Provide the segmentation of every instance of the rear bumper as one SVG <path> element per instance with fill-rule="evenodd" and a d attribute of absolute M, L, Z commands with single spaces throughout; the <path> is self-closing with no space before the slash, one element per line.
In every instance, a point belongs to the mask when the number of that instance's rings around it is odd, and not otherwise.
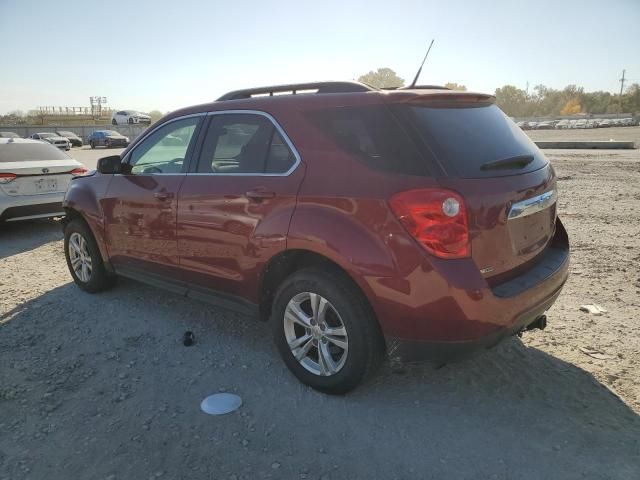
<path fill-rule="evenodd" d="M 559 295 L 568 275 L 570 255 L 567 234 L 559 219 L 555 235 L 551 243 L 530 268 L 516 277 L 490 286 L 471 259 L 451 260 L 430 260 L 405 278 L 367 278 L 368 285 L 375 294 L 370 299 L 381 325 L 390 355 L 406 361 L 425 359 L 445 360 L 491 347 L 503 339 L 520 331 L 549 309 Z"/>
<path fill-rule="evenodd" d="M 15 196 L 0 195 L 0 221 L 12 221 L 25 220 L 33 218 L 43 218 L 64 215 L 64 210 L 62 206 L 62 202 L 64 198 L 64 192 L 60 192 L 52 194 Z"/>

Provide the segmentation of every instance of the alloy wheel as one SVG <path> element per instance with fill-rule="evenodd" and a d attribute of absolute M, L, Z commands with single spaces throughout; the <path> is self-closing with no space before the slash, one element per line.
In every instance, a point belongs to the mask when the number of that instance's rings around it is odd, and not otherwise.
<path fill-rule="evenodd" d="M 296 295 L 288 302 L 284 316 L 284 334 L 289 347 L 295 359 L 308 371 L 319 376 L 331 376 L 337 374 L 343 367 L 346 361 L 348 353 L 348 335 L 344 324 L 336 308 L 325 298 L 318 294 L 310 292 L 301 292 Z"/>
<path fill-rule="evenodd" d="M 68 243 L 68 250 L 70 262 L 74 272 L 78 279 L 85 283 L 89 282 L 92 272 L 92 262 L 86 239 L 79 233 L 75 232 L 70 235 Z"/>

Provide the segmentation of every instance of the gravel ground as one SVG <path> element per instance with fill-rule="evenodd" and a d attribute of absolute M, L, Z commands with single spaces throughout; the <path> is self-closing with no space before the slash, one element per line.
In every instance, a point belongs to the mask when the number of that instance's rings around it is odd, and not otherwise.
<path fill-rule="evenodd" d="M 0 479 L 253 479 L 257 478 L 362 479 L 461 478 L 476 479 L 639 479 L 640 468 L 640 151 L 604 152 L 547 151 L 560 176 L 560 212 L 571 237 L 573 253 L 570 279 L 556 305 L 549 311 L 549 328 L 508 340 L 499 347 L 473 359 L 435 369 L 427 364 L 393 372 L 388 365 L 369 383 L 346 397 L 327 397 L 301 385 L 289 374 L 273 348 L 266 324 L 123 279 L 114 290 L 96 296 L 83 293 L 71 283 L 63 255 L 60 228 L 53 220 L 9 225 L 0 228 Z M 237 392 L 245 403 L 236 413 L 220 417 L 205 416 L 198 408 L 203 397 L 219 391 Z M 597 303 L 609 311 L 596 317 L 578 310 L 583 303 Z M 185 329 L 196 332 L 196 344 L 188 349 L 180 343 Z"/>

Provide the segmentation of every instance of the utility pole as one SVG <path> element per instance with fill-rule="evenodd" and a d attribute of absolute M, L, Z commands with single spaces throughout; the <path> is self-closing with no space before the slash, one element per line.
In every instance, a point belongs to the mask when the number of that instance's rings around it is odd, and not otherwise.
<path fill-rule="evenodd" d="M 527 81 L 526 84 L 526 95 L 528 98 L 529 82 L 530 81 Z"/>
<path fill-rule="evenodd" d="M 619 98 L 621 114 L 622 112 L 622 97 L 625 80 L 625 75 L 626 71 L 627 70 L 623 69 L 622 76 L 623 77 L 619 80 L 621 84 L 620 90 L 620 94 Z"/>

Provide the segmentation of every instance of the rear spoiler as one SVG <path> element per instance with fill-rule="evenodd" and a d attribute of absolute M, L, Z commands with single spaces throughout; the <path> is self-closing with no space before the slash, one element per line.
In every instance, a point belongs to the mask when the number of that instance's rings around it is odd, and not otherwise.
<path fill-rule="evenodd" d="M 396 90 L 389 97 L 389 101 L 393 102 L 411 104 L 426 104 L 443 107 L 447 106 L 456 107 L 472 105 L 478 106 L 494 104 L 496 99 L 494 95 L 479 93 L 462 91 L 446 90 L 403 90 Z"/>

